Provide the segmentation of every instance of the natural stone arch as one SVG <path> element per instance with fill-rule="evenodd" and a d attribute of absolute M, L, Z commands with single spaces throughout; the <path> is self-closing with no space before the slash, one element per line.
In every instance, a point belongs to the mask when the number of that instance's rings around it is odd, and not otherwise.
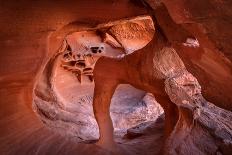
<path fill-rule="evenodd" d="M 196 79 L 190 74 L 186 70 L 175 51 L 165 39 L 165 37 L 158 30 L 154 40 L 156 44 L 149 44 L 144 48 L 124 57 L 123 59 L 108 58 L 104 57 L 98 60 L 97 66 L 98 69 L 95 68 L 98 78 L 102 80 L 102 76 L 111 75 L 107 78 L 128 77 L 125 79 L 121 78 L 119 83 L 111 83 L 114 87 L 120 83 L 128 83 L 138 88 L 146 90 L 153 93 L 161 105 L 172 105 L 166 108 L 166 121 L 169 126 L 165 127 L 169 136 L 167 140 L 164 148 L 167 154 L 176 154 L 180 153 L 183 154 L 198 150 L 198 152 L 209 153 L 226 153 L 231 152 L 231 135 L 230 126 L 227 122 L 231 119 L 228 111 L 221 109 L 204 100 L 200 93 L 200 87 Z M 54 56 L 47 62 L 43 73 L 42 80 L 36 86 L 34 91 L 36 96 L 44 99 L 45 102 L 56 103 L 58 107 L 63 106 L 53 91 L 52 77 L 53 75 L 52 69 L 57 62 L 57 56 L 60 54 L 58 50 L 57 54 L 50 54 Z M 174 59 L 172 60 L 178 60 L 180 65 L 177 65 L 176 72 L 172 72 L 173 68 L 168 65 L 163 67 L 156 68 L 156 72 L 154 75 L 154 57 L 150 48 L 160 52 L 164 51 L 171 52 Z M 132 73 L 139 73 L 137 74 L 129 74 L 129 77 L 122 72 L 118 72 L 110 74 L 99 74 L 99 68 L 104 70 L 105 64 L 117 65 L 120 69 L 124 67 Z M 209 144 L 208 149 L 200 148 L 205 143 L 200 140 L 193 144 L 191 141 L 194 137 L 188 136 L 192 134 L 196 134 L 197 130 L 201 132 L 201 135 L 212 140 L 212 144 Z M 212 124 L 216 124 L 220 123 L 212 118 L 219 110 L 223 121 L 220 125 L 222 128 L 211 126 Z M 112 136 L 108 139 L 105 139 L 104 145 L 109 148 L 112 143 L 107 143 L 113 140 Z M 102 132 L 102 134 L 110 135 L 113 130 L 106 127 L 107 130 Z M 81 27 L 79 31 L 88 30 L 94 30 L 94 27 L 86 28 Z M 108 102 L 113 93 L 112 89 L 106 101 Z M 48 113 L 44 113 L 38 110 L 45 116 L 55 116 Z M 149 80 L 149 78 L 155 79 L 153 77 L 160 78 L 160 80 L 156 81 Z M 184 141 L 188 144 L 188 147 L 181 147 Z M 161 69 L 170 72 L 167 74 L 162 74 Z M 61 44 L 65 37 L 58 39 L 59 44 Z M 57 34 L 50 37 L 56 40 Z M 221 131 L 225 131 L 224 135 L 220 135 Z M 103 91 L 99 90 L 96 96 L 101 96 L 98 93 Z M 154 85 L 159 91 L 153 89 Z M 179 71 L 178 66 L 183 68 Z M 145 75 L 141 80 L 141 75 Z M 168 95 L 172 101 L 172 102 L 168 99 Z M 229 116 L 224 119 L 225 115 Z M 161 58 L 164 54 L 160 54 Z M 144 61 L 140 61 L 142 57 Z M 189 141 L 185 141 L 186 137 Z M 201 127 L 198 128 L 199 123 Z M 161 50 L 163 49 L 169 49 L 167 50 Z M 108 88 L 101 85 L 104 88 Z M 144 53 L 148 52 L 147 55 Z M 180 134 L 184 132 L 185 134 Z"/>
<path fill-rule="evenodd" d="M 104 24 L 93 27 L 87 25 L 82 27 L 78 30 L 73 31 L 73 26 L 66 26 L 61 31 L 51 35 L 50 40 L 50 48 L 57 41 L 58 48 L 49 59 L 40 77 L 35 85 L 34 93 L 34 109 L 37 113 L 40 119 L 49 127 L 61 133 L 67 135 L 76 141 L 83 142 L 98 139 L 98 129 L 92 110 L 92 100 L 94 85 L 93 79 L 89 79 L 84 77 L 79 78 L 77 73 L 80 73 L 80 76 L 86 76 L 81 72 L 87 68 L 94 70 L 94 65 L 100 57 L 113 57 L 117 59 L 122 59 L 125 55 L 130 54 L 137 49 L 143 47 L 152 39 L 154 28 L 151 18 L 148 16 L 142 16 Z M 112 116 L 114 120 L 115 131 L 118 131 L 123 128 L 127 129 L 145 121 L 151 121 L 156 119 L 163 111 L 152 96 L 143 91 L 137 90 L 128 85 L 122 85 L 116 94 L 119 98 L 121 106 L 127 100 L 122 99 L 120 91 L 127 91 L 132 92 L 132 95 L 128 94 L 131 104 L 124 109 L 116 107 L 119 101 L 113 98 Z M 69 90 L 61 86 L 61 88 L 59 81 L 63 79 L 58 79 L 62 74 L 71 76 L 71 80 L 78 88 L 72 89 L 78 93 L 69 96 L 75 95 L 74 100 L 68 100 L 68 102 L 77 102 L 76 106 L 79 110 L 74 115 L 75 107 L 73 109 L 74 104 L 67 104 L 67 93 L 65 91 Z M 134 40 L 136 43 L 134 47 L 132 43 L 127 45 L 124 45 L 112 36 L 118 32 L 122 33 L 123 31 L 128 34 L 119 40 Z M 134 33 L 135 29 L 130 29 L 131 23 L 135 23 L 133 26 L 138 25 L 143 31 Z M 141 40 L 141 36 L 141 32 L 145 38 Z M 94 58 L 92 62 L 88 62 L 90 58 Z M 151 32 L 144 34 L 144 32 L 149 30 Z M 85 61 L 84 67 L 80 65 Z M 102 47 L 94 49 L 100 45 Z M 86 91 L 83 93 L 79 93 L 84 90 Z M 58 69 L 64 69 L 60 72 Z M 101 48 L 105 47 L 105 51 Z M 87 57 L 90 53 L 91 57 Z M 97 53 L 99 49 L 101 52 Z M 83 59 L 84 57 L 88 59 Z M 93 73 L 88 74 L 88 76 Z"/>

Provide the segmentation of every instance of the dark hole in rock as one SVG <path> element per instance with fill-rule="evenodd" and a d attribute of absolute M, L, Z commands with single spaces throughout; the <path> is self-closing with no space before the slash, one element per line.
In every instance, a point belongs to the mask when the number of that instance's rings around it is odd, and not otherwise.
<path fill-rule="evenodd" d="M 81 62 L 78 62 L 74 65 L 81 68 L 84 68 L 85 67 L 85 63 Z"/>
<path fill-rule="evenodd" d="M 91 47 L 91 51 L 94 53 L 97 53 L 98 52 L 98 48 L 100 47 Z"/>
<path fill-rule="evenodd" d="M 70 46 L 68 44 L 67 50 L 70 51 L 72 50 Z"/>

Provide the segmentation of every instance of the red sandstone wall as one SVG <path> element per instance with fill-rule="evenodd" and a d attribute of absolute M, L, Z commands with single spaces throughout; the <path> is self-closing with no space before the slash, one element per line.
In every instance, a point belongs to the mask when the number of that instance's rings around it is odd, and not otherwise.
<path fill-rule="evenodd" d="M 22 0 L 18 1 L 0 1 L 0 46 L 1 50 L 0 55 L 0 138 L 0 150 L 1 154 L 12 153 L 30 154 L 37 149 L 40 144 L 44 151 L 56 153 L 60 150 L 55 149 L 62 145 L 66 151 L 72 153 L 79 149 L 65 140 L 46 129 L 35 115 L 31 108 L 31 103 L 32 83 L 43 61 L 47 54 L 47 41 L 49 34 L 72 22 L 77 21 L 81 23 L 89 23 L 87 22 L 99 23 L 112 20 L 144 14 L 145 10 L 134 5 L 127 0 L 113 1 L 91 1 L 87 0 L 83 1 L 73 1 L 73 2 L 64 0 L 60 1 L 53 0 L 51 1 L 38 1 Z M 84 145 L 78 145 L 82 148 L 89 147 Z M 91 149 L 93 153 L 96 149 Z M 41 144 L 46 143 L 46 145 Z"/>

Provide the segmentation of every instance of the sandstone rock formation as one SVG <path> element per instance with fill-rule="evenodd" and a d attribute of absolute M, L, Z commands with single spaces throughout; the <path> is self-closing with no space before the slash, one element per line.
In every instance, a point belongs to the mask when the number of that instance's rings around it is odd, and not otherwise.
<path fill-rule="evenodd" d="M 231 116 L 230 118 L 231 112 L 218 108 L 205 100 L 201 94 L 201 88 L 198 82 L 191 74 L 187 72 L 186 68 L 174 49 L 168 46 L 165 39 L 159 31 L 157 31 L 152 41 L 144 48 L 132 54 L 127 56 L 119 61 L 108 58 L 103 59 L 97 63 L 94 73 L 95 83 L 94 110 L 97 121 L 100 128 L 100 144 L 108 148 L 114 145 L 109 143 L 113 139 L 112 134 L 112 127 L 109 112 L 110 98 L 116 86 L 121 83 L 128 83 L 136 87 L 153 93 L 158 101 L 164 109 L 165 119 L 166 143 L 163 150 L 165 154 L 189 154 L 193 153 L 202 154 L 217 154 L 215 153 L 227 154 L 231 154 L 231 135 Z M 226 116 L 221 122 L 214 118 L 215 112 L 222 113 Z M 111 68 L 116 68 L 117 72 L 116 74 L 106 74 L 105 70 L 109 70 Z M 134 64 L 145 64 L 139 69 L 134 70 Z M 104 79 L 106 85 L 100 85 L 100 79 Z M 209 138 L 209 142 L 206 147 L 201 147 Z M 204 139 L 196 137 L 198 132 Z M 168 95 L 166 97 L 163 86 Z M 141 80 L 139 77 L 146 77 Z M 172 102 L 169 101 L 168 97 L 170 98 Z M 107 67 L 104 66 L 108 63 Z"/>
<path fill-rule="evenodd" d="M 230 48 L 231 40 L 227 37 L 230 36 L 231 18 L 232 13 L 231 8 L 231 1 L 226 0 L 218 1 L 212 1 L 208 0 L 200 2 L 196 1 L 179 0 L 169 1 L 166 0 L 162 1 L 158 1 L 146 0 L 147 4 L 152 8 L 152 14 L 155 14 L 155 17 L 163 32 L 170 42 L 174 43 L 177 52 L 185 64 L 187 68 L 198 80 L 202 87 L 202 94 L 210 101 L 216 105 L 231 111 L 232 100 L 229 94 L 232 90 L 231 83 L 225 81 L 231 81 L 232 69 Z M 198 39 L 200 47 L 198 48 L 190 48 L 182 45 L 188 37 Z"/>
<path fill-rule="evenodd" d="M 231 119 L 232 116 L 230 111 L 225 110 L 215 106 L 213 104 L 206 101 L 201 94 L 201 88 L 199 84 L 195 78 L 188 72 L 184 72 L 176 76 L 170 78 L 165 81 L 165 85 L 166 91 L 172 101 L 178 105 L 179 119 L 172 134 L 169 138 L 167 142 L 165 150 L 166 154 L 192 154 L 194 151 L 194 154 L 231 154 L 232 150 L 232 146 Z"/>
<path fill-rule="evenodd" d="M 231 0 L 208 0 L 200 1 L 174 0 L 170 1 L 164 0 L 133 0 L 105 1 L 101 0 L 93 1 L 26 1 L 17 2 L 5 1 L 0 3 L 0 46 L 2 51 L 0 58 L 0 154 L 97 154 L 101 155 L 108 154 L 158 154 L 162 152 L 166 154 L 232 154 L 232 129 L 231 119 L 232 101 L 231 94 L 232 88 L 231 37 Z M 98 137 L 98 127 L 92 112 L 92 99 L 94 82 L 103 89 L 109 89 L 109 85 L 122 83 L 113 96 L 110 110 L 115 132 L 114 139 L 117 144 L 116 150 L 92 144 L 84 144 L 79 142 L 94 143 Z M 78 32 L 93 33 L 99 43 L 106 45 L 113 51 L 120 53 L 112 58 L 102 57 L 92 61 L 87 57 L 87 64 L 91 72 L 84 70 L 82 58 L 78 60 L 74 54 L 73 47 L 68 47 L 64 40 Z M 100 53 L 101 47 L 93 45 L 85 50 Z M 105 91 L 101 101 L 110 100 L 112 92 Z M 145 14 L 151 15 L 155 26 L 155 32 L 152 26 L 151 18 L 141 22 Z M 69 58 L 74 58 L 76 67 L 72 68 Z M 165 115 L 161 115 L 162 109 L 159 104 L 164 107 Z M 92 69 L 95 71 L 92 79 Z M 154 81 L 157 77 L 162 80 Z M 155 37 L 150 43 L 154 33 Z M 127 83 L 139 89 L 131 87 Z"/>
<path fill-rule="evenodd" d="M 81 84 L 83 76 L 87 76 L 92 83 L 93 79 L 93 70 L 96 63 L 99 58 L 103 56 L 108 57 L 118 57 L 120 58 L 128 54 L 132 53 L 136 50 L 140 49 L 150 42 L 153 36 L 154 26 L 152 20 L 149 16 L 142 16 L 134 19 L 118 21 L 112 23 L 102 24 L 98 26 L 94 29 L 87 31 L 82 31 L 71 34 L 66 36 L 60 49 L 59 48 L 59 52 L 63 52 L 62 67 L 70 71 L 76 75 Z M 112 48 L 120 48 L 121 50 L 115 50 Z"/>
<path fill-rule="evenodd" d="M 65 37 L 60 47 L 53 57 L 49 60 L 35 86 L 34 95 L 34 109 L 40 118 L 49 128 L 78 142 L 87 142 L 99 139 L 99 131 L 93 113 L 92 107 L 94 87 L 93 78 L 93 73 L 94 67 L 98 59 L 103 56 L 117 59 L 118 61 L 124 57 L 117 57 L 123 54 L 124 48 L 118 49 L 114 49 L 115 47 L 103 42 L 102 35 L 98 35 L 96 32 L 114 28 L 115 32 L 124 32 L 131 35 L 141 39 L 143 43 L 135 45 L 135 48 L 132 44 L 126 46 L 131 49 L 145 46 L 150 40 L 145 40 L 148 38 L 152 39 L 150 36 L 154 30 L 152 19 L 148 16 L 142 16 L 131 19 L 116 21 L 112 23 L 101 24 L 95 28 L 88 30 L 88 26 L 85 31 L 76 32 Z M 155 121 L 163 112 L 162 108 L 157 104 L 154 98 L 150 95 L 145 95 L 145 92 L 132 88 L 128 85 L 121 85 L 118 89 L 112 100 L 111 114 L 113 119 L 114 127 L 117 136 L 125 134 L 126 130 L 143 122 L 151 121 Z M 122 30 L 119 25 L 126 23 L 140 23 L 142 29 L 149 32 L 142 37 L 137 37 L 141 33 L 135 34 L 134 33 L 130 26 L 126 30 Z M 120 42 L 121 42 L 129 38 L 121 36 Z M 106 83 L 103 78 L 100 84 Z M 110 68 L 109 72 L 114 72 L 114 70 Z M 134 37 L 129 39 L 133 41 Z M 88 72 L 84 71 L 89 68 Z M 105 64 L 106 66 L 111 64 Z M 142 24 L 144 23 L 149 25 Z"/>

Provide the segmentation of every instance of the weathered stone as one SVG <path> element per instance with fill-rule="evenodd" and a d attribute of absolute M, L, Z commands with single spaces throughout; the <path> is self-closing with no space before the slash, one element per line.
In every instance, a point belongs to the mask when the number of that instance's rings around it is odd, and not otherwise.
<path fill-rule="evenodd" d="M 161 147 L 168 154 L 231 154 L 231 110 L 232 100 L 231 95 L 232 89 L 231 40 L 231 0 L 206 0 L 202 1 L 174 0 L 147 0 L 147 5 L 144 1 L 130 0 L 111 1 L 107 2 L 102 0 L 92 1 L 26 1 L 16 3 L 12 1 L 2 1 L 0 7 L 0 46 L 2 51 L 0 55 L 0 81 L 1 85 L 0 94 L 0 148 L 1 154 L 91 154 L 101 155 L 108 154 L 160 154 Z M 137 124 L 138 130 L 128 129 L 128 134 L 140 135 L 139 137 L 120 139 L 121 135 L 115 135 L 115 139 L 118 143 L 120 152 L 100 148 L 96 145 L 89 145 L 77 143 L 72 141 L 83 141 L 82 138 L 91 139 L 97 136 L 94 132 L 98 130 L 96 124 L 92 126 L 92 134 L 88 128 L 88 122 L 95 122 L 94 118 L 89 113 L 82 115 L 85 110 L 90 112 L 92 108 L 88 102 L 93 99 L 89 96 L 77 99 L 82 102 L 77 104 L 71 102 L 64 104 L 61 93 L 56 90 L 57 74 L 53 68 L 58 68 L 60 55 L 63 51 L 62 43 L 67 35 L 82 31 L 91 31 L 95 28 L 102 30 L 101 38 L 103 42 L 104 34 L 108 34 L 114 38 L 110 46 L 120 46 L 127 49 L 114 59 L 100 58 L 97 64 L 104 72 L 95 72 L 101 79 L 100 83 L 102 87 L 109 88 L 107 81 L 110 77 L 124 77 L 128 76 L 126 80 L 118 79 L 123 83 L 129 79 L 131 85 L 155 94 L 156 100 L 163 106 L 170 102 L 167 95 L 164 91 L 164 84 L 171 100 L 175 103 L 165 112 L 165 132 L 171 133 L 163 147 L 163 126 L 156 122 Z M 154 40 L 155 44 L 148 44 L 150 36 L 141 24 L 124 18 L 147 14 L 151 15 L 156 27 L 156 35 L 161 32 L 158 41 Z M 175 49 L 176 54 L 170 56 L 167 52 L 160 61 L 154 61 L 153 51 L 160 51 L 164 48 L 169 49 Z M 152 116 L 153 111 L 144 111 L 144 104 L 139 104 L 138 111 L 133 111 L 131 107 L 124 108 L 124 112 L 135 112 L 136 116 L 139 112 Z M 116 37 L 111 33 L 110 28 L 115 25 L 115 21 L 124 25 L 118 27 L 120 34 Z M 128 55 L 125 54 L 132 49 L 126 45 L 135 43 L 137 47 L 144 48 Z M 34 107 L 37 111 L 39 117 L 35 117 L 31 107 L 32 93 L 35 101 L 39 103 Z M 60 129 L 62 136 L 52 130 L 48 130 L 45 124 L 53 124 L 50 128 L 65 127 Z M 178 73 L 176 68 L 183 65 L 176 60 L 180 57 L 188 72 L 180 69 Z M 165 63 L 165 60 L 170 60 L 165 65 L 154 68 L 154 62 Z M 64 138 L 69 136 L 66 132 L 73 131 L 74 139 Z M 83 128 L 77 133 L 72 122 Z M 121 119 L 126 121 L 134 115 L 124 115 Z M 137 33 L 140 38 L 145 37 L 147 43 L 132 35 Z M 178 119 L 177 124 L 172 122 L 168 123 L 169 118 Z M 67 71 L 64 71 L 66 75 L 76 80 L 74 76 Z M 142 93 L 137 93 L 133 95 L 141 102 L 142 98 L 138 99 Z M 136 120 L 116 125 L 120 126 L 124 124 L 140 122 Z M 162 78 L 154 83 L 153 78 Z M 97 141 L 89 140 L 85 143 L 92 143 Z M 136 30 L 142 30 L 145 35 L 141 34 Z M 108 95 L 99 99 L 104 101 Z M 77 118 L 86 118 L 79 122 Z M 83 137 L 74 137 L 77 135 L 86 135 Z M 127 34 L 127 29 L 134 32 Z M 177 109 L 177 113 L 173 112 L 171 109 Z M 66 87 L 60 87 L 64 92 Z M 71 94 L 66 91 L 66 97 Z M 38 121 L 40 117 L 45 122 Z M 133 104 L 136 99 L 132 96 Z M 127 65 L 119 65 L 123 62 Z M 87 89 L 89 93 L 93 89 Z M 78 112 L 78 115 L 71 115 Z M 117 64 L 118 68 L 113 67 Z M 127 71 L 122 72 L 123 68 Z M 80 104 L 85 102 L 89 104 Z"/>
<path fill-rule="evenodd" d="M 166 148 L 165 150 L 166 154 L 189 154 L 193 153 L 200 154 L 232 154 L 232 126 L 231 121 L 232 113 L 228 111 L 215 106 L 211 103 L 206 101 L 201 94 L 201 88 L 197 80 L 191 74 L 187 72 L 182 73 L 170 78 L 165 81 L 166 91 L 172 101 L 178 105 L 179 113 L 179 119 L 174 130 L 173 131 L 166 144 Z M 217 115 L 220 113 L 222 115 Z"/>

